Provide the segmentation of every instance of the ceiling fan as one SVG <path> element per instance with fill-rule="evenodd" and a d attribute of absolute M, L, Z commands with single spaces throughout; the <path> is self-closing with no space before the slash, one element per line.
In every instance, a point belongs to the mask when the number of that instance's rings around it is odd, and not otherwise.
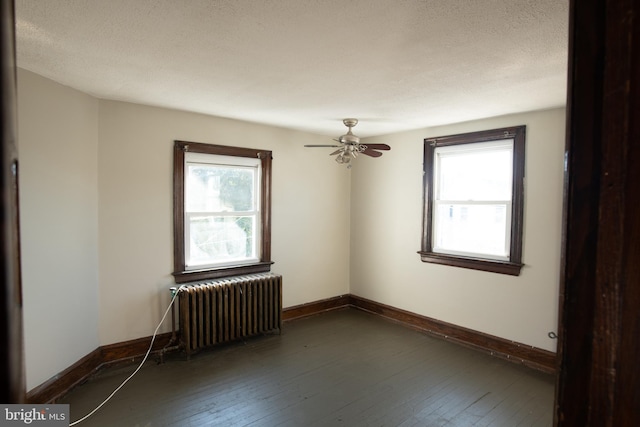
<path fill-rule="evenodd" d="M 360 143 L 360 138 L 352 133 L 352 128 L 357 125 L 358 120 L 353 118 L 348 118 L 343 120 L 344 125 L 348 127 L 348 132 L 333 141 L 339 142 L 342 145 L 305 145 L 305 147 L 339 147 L 339 149 L 329 154 L 332 155 L 337 155 L 335 159 L 338 164 L 347 164 L 347 168 L 351 168 L 351 160 L 356 158 L 359 153 L 372 157 L 379 157 L 383 154 L 377 150 L 390 151 L 390 146 L 386 144 L 369 144 L 365 145 Z"/>

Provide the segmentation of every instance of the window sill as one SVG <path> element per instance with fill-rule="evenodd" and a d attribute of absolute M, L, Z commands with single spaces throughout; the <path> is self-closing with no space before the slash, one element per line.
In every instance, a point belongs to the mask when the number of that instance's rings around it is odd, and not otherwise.
<path fill-rule="evenodd" d="M 190 270 L 180 271 L 172 273 L 176 283 L 182 283 L 233 276 L 237 275 L 252 274 L 256 273 L 269 272 L 271 269 L 273 262 L 270 261 L 266 262 L 261 262 L 250 264 L 235 266 L 228 266 L 216 268 L 210 268 L 199 270 Z"/>
<path fill-rule="evenodd" d="M 477 270 L 517 276 L 519 275 L 524 264 L 511 262 L 454 256 L 430 252 L 418 251 L 423 262 L 433 263 Z"/>

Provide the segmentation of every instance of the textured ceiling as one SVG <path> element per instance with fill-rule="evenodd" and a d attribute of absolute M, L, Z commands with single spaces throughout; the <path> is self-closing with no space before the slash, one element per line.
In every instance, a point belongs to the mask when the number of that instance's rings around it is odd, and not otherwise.
<path fill-rule="evenodd" d="M 280 126 L 333 136 L 343 133 L 342 117 L 358 117 L 357 135 L 368 136 L 564 105 L 566 99 L 568 0 L 117 0 L 16 0 L 18 66 L 100 98 L 160 106 Z"/>

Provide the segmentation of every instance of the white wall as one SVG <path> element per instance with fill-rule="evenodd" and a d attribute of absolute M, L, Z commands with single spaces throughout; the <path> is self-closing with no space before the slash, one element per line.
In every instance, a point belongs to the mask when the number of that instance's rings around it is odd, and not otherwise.
<path fill-rule="evenodd" d="M 97 188 L 98 100 L 24 70 L 18 70 L 18 118 L 21 248 L 26 379 L 27 389 L 31 389 L 68 367 L 98 347 L 98 203 Z"/>
<path fill-rule="evenodd" d="M 557 322 L 561 230 L 565 109 L 554 109 L 431 128 L 367 139 L 364 143 L 387 142 L 393 149 L 378 159 L 358 157 L 352 171 L 351 271 L 350 288 L 353 294 L 392 306 L 468 328 L 555 352 L 555 342 L 547 337 L 547 332 L 556 330 Z M 421 262 L 417 252 L 420 248 L 422 227 L 422 175 L 423 139 L 427 138 L 518 125 L 526 124 L 526 169 L 523 261 L 525 265 L 518 277 Z"/>
<path fill-rule="evenodd" d="M 349 172 L 333 163 L 326 152 L 305 148 L 304 144 L 326 143 L 327 138 L 289 130 L 232 120 L 120 102 L 100 101 L 99 185 L 100 283 L 100 344 L 110 344 L 151 335 L 169 300 L 169 288 L 172 284 L 172 171 L 173 141 L 177 139 L 190 141 L 273 150 L 272 215 L 272 271 L 283 275 L 283 302 L 285 307 L 349 293 Z M 171 323 L 166 322 L 165 332 Z"/>
<path fill-rule="evenodd" d="M 24 70 L 19 70 L 19 108 L 22 254 L 27 386 L 29 390 L 64 370 L 101 345 L 150 336 L 170 300 L 168 288 L 172 285 L 172 148 L 175 139 L 273 150 L 272 271 L 284 275 L 284 306 L 290 306 L 348 293 L 349 267 L 349 172 L 336 166 L 324 152 L 303 148 L 304 144 L 326 143 L 326 137 L 232 120 L 126 103 L 98 100 Z M 168 331 L 171 323 L 167 320 L 160 332 Z"/>
<path fill-rule="evenodd" d="M 544 349 L 555 350 L 555 344 L 545 335 L 556 328 L 560 250 L 564 109 L 503 117 L 368 139 L 388 143 L 394 148 L 379 159 L 359 157 L 351 171 L 334 163 L 324 149 L 305 149 L 304 144 L 326 144 L 326 137 L 262 125 L 128 103 L 98 100 L 24 70 L 18 70 L 20 189 L 27 390 L 34 387 L 67 368 L 99 346 L 151 335 L 169 300 L 168 288 L 172 285 L 172 146 L 175 139 L 273 150 L 272 271 L 284 275 L 284 307 L 351 293 L 382 303 Z M 522 124 L 527 124 L 527 151 L 525 203 L 524 268 L 520 277 L 515 277 L 422 263 L 417 252 L 420 248 L 422 201 L 422 142 L 423 138 Z M 160 331 L 169 331 L 168 320 Z"/>

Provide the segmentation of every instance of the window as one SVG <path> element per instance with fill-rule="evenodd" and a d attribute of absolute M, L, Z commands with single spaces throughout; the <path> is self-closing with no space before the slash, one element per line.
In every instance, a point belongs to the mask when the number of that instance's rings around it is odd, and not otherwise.
<path fill-rule="evenodd" d="M 179 141 L 174 142 L 174 276 L 177 283 L 234 275 L 269 271 L 272 263 L 270 259 L 270 203 L 271 155 L 270 151 Z"/>
<path fill-rule="evenodd" d="M 522 246 L 525 126 L 514 127 L 464 134 L 424 139 L 424 202 L 422 247 L 420 252 L 422 261 L 519 276 L 522 265 L 521 258 Z"/>

